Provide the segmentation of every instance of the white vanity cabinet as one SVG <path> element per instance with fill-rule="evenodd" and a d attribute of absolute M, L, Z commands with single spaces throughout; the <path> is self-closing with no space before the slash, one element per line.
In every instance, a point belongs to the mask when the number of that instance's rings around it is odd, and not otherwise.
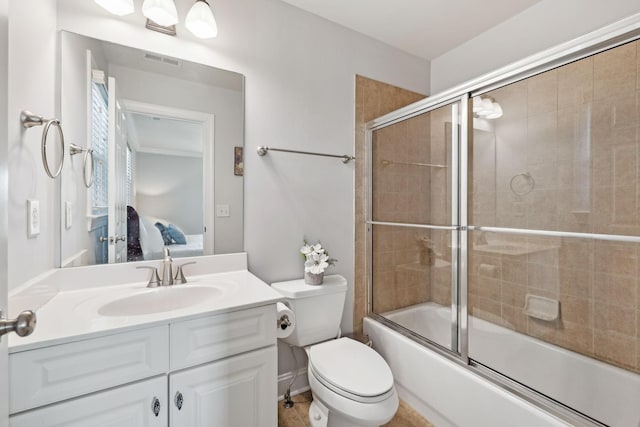
<path fill-rule="evenodd" d="M 273 346 L 172 374 L 169 379 L 170 413 L 170 427 L 218 426 L 235 426 L 250 427 L 275 426 L 277 416 L 276 399 L 268 397 L 274 395 L 276 371 L 276 348 Z"/>
<path fill-rule="evenodd" d="M 168 408 L 166 392 L 167 377 L 163 376 L 129 385 L 119 387 L 106 391 L 29 411 L 10 417 L 10 427 L 16 427 L 64 426 L 72 427 L 168 427 Z"/>
<path fill-rule="evenodd" d="M 274 303 L 262 306 L 181 321 L 169 321 L 163 325 L 10 354 L 10 427 L 94 426 L 144 427 L 277 426 L 277 382 L 276 311 Z"/>

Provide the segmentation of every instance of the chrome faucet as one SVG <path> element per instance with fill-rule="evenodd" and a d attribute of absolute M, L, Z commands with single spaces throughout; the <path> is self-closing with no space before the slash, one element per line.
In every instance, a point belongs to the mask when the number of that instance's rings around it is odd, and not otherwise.
<path fill-rule="evenodd" d="M 163 259 L 162 264 L 163 268 L 162 272 L 161 285 L 165 286 L 174 285 L 174 280 L 172 270 L 172 257 L 171 259 L 169 248 L 165 246 L 163 250 Z"/>

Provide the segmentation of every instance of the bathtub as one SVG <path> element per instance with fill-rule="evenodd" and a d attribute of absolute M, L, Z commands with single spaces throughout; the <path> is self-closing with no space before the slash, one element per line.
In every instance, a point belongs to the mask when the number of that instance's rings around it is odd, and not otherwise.
<path fill-rule="evenodd" d="M 469 317 L 469 350 L 472 358 L 498 371 L 603 423 L 613 426 L 640 426 L 640 375 L 623 370 L 476 318 Z M 508 392 L 464 367 L 415 342 L 372 319 L 365 318 L 364 328 L 378 350 L 390 365 L 401 397 L 438 426 L 496 426 L 509 425 L 528 426 L 567 425 L 565 422 Z M 431 302 L 388 313 L 385 317 L 447 348 L 451 342 L 450 309 Z"/>

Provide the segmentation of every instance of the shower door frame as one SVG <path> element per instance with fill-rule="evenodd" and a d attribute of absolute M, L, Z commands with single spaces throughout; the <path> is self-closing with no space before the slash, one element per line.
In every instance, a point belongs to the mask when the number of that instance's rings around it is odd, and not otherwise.
<path fill-rule="evenodd" d="M 526 58 L 436 95 L 375 119 L 366 125 L 365 163 L 367 180 L 366 207 L 365 215 L 367 228 L 366 251 L 367 291 L 367 316 L 381 323 L 457 363 L 506 390 L 570 423 L 598 426 L 602 424 L 513 380 L 470 359 L 468 351 L 468 309 L 467 298 L 468 256 L 468 231 L 484 231 L 546 236 L 600 239 L 640 243 L 640 237 L 540 230 L 514 229 L 494 227 L 468 226 L 468 157 L 472 134 L 469 130 L 472 126 L 473 115 L 469 114 L 471 99 L 496 89 L 621 45 L 640 39 L 640 13 L 570 41 Z M 373 294 L 372 265 L 373 253 L 372 238 L 374 225 L 416 226 L 410 224 L 377 222 L 372 220 L 372 151 L 373 133 L 372 132 L 461 100 L 460 123 L 461 127 L 457 163 L 452 153 L 452 184 L 458 180 L 457 187 L 452 194 L 452 218 L 457 208 L 458 214 L 458 225 L 453 227 L 431 226 L 419 226 L 423 228 L 452 230 L 452 243 L 457 255 L 452 261 L 452 313 L 457 313 L 457 345 L 452 345 L 452 350 L 448 350 L 402 327 L 378 314 L 372 312 Z M 453 174 L 455 167 L 459 168 L 457 178 Z"/>
<path fill-rule="evenodd" d="M 368 290 L 367 315 L 420 342 L 428 345 L 448 357 L 458 358 L 458 354 L 468 361 L 466 300 L 467 300 L 466 290 L 467 284 L 466 277 L 459 274 L 461 265 L 466 266 L 466 235 L 463 239 L 461 230 L 466 229 L 467 200 L 461 196 L 466 189 L 467 174 L 466 163 L 461 163 L 467 149 L 462 142 L 466 141 L 468 133 L 468 111 L 469 95 L 465 93 L 446 100 L 437 99 L 432 102 L 425 102 L 421 108 L 409 114 L 376 125 L 373 121 L 367 125 L 365 156 L 367 181 L 368 185 L 365 217 L 367 226 L 367 286 Z M 448 106 L 452 107 L 452 116 L 457 116 L 456 123 L 452 118 L 451 145 L 451 225 L 417 224 L 394 222 L 374 221 L 372 205 L 373 195 L 373 172 L 372 157 L 373 132 L 415 117 Z M 377 314 L 372 311 L 373 299 L 373 229 L 374 225 L 447 231 L 451 231 L 451 336 L 450 349 L 439 346 L 432 341 L 398 325 Z"/>

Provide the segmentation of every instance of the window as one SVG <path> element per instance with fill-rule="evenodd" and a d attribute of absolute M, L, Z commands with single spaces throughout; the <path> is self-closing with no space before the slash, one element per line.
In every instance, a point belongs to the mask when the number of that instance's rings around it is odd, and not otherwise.
<path fill-rule="evenodd" d="M 91 211 L 92 215 L 106 215 L 108 206 L 108 100 L 106 85 L 93 82 L 91 97 L 92 101 L 91 114 L 91 146 L 93 150 L 95 172 L 91 195 Z"/>

